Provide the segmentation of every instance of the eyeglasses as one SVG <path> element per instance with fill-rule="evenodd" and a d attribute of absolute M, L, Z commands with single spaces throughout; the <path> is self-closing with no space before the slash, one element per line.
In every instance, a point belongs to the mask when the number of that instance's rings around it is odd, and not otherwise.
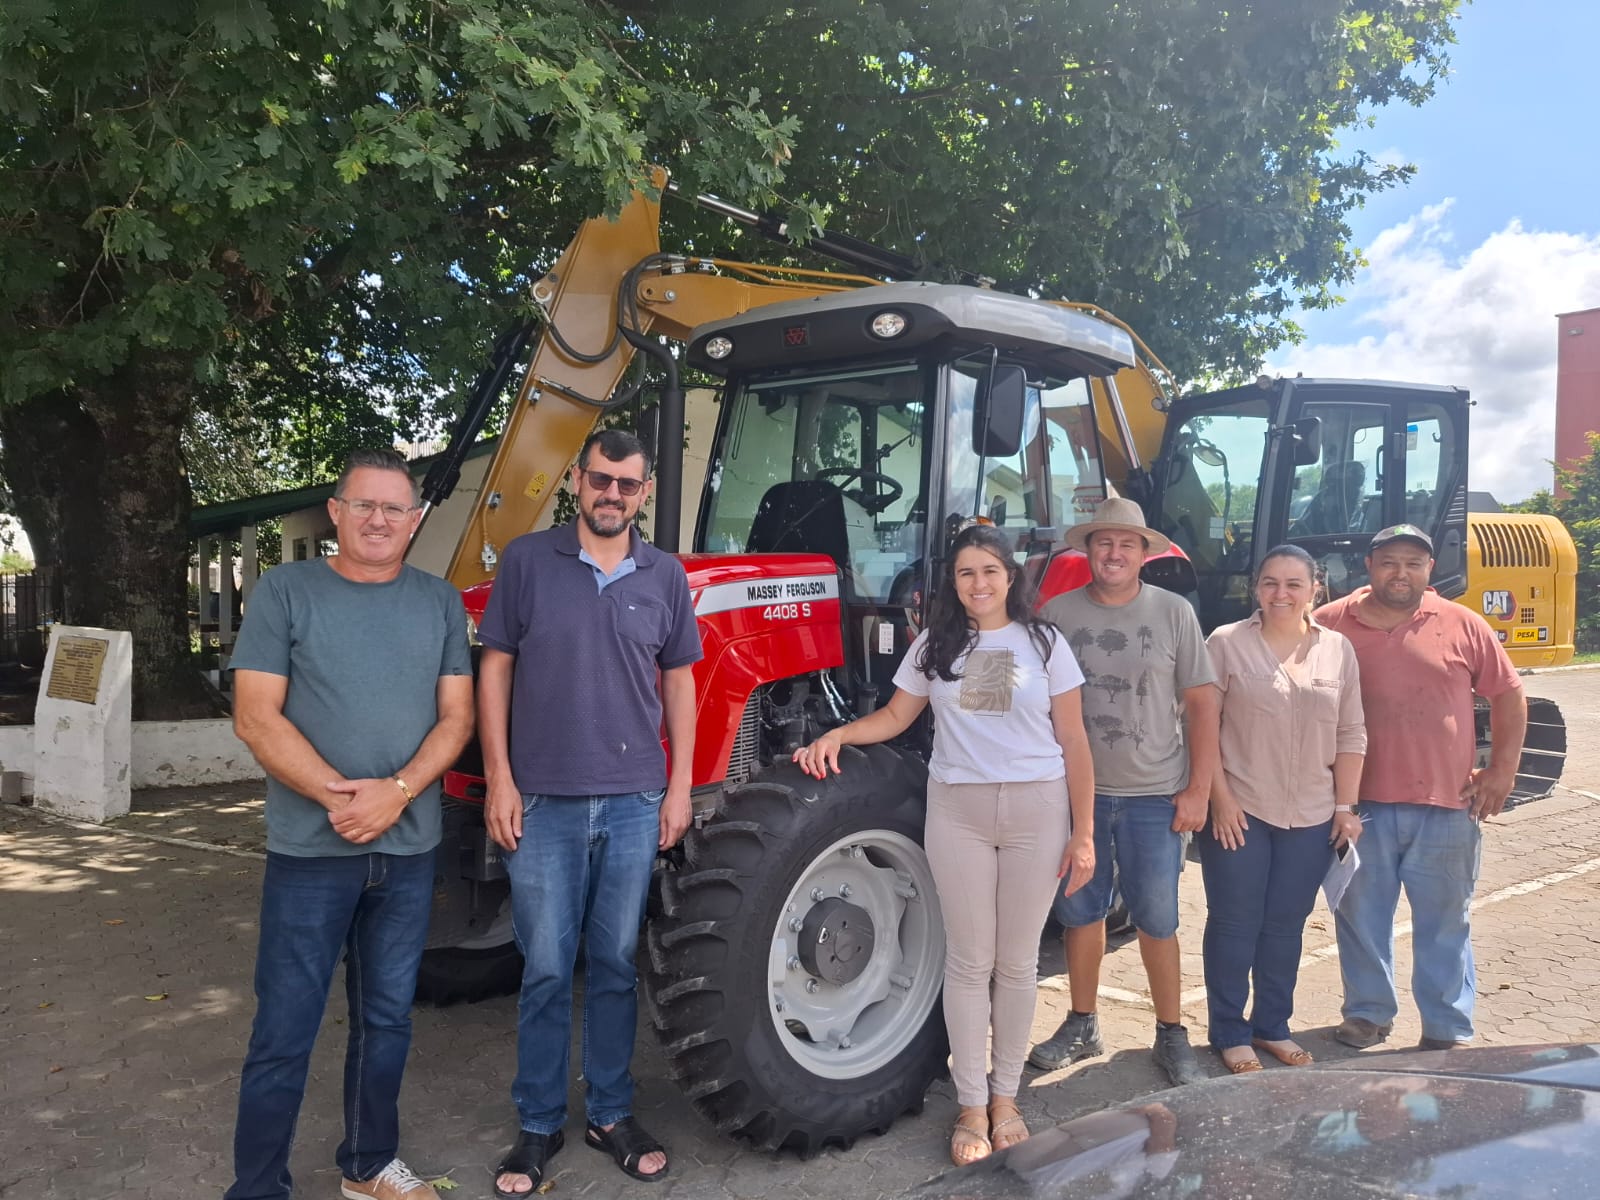
<path fill-rule="evenodd" d="M 404 519 L 415 510 L 414 506 L 407 506 L 394 503 L 380 503 L 369 500 L 348 500 L 342 497 L 336 497 L 348 510 L 352 515 L 361 520 L 366 520 L 377 512 L 381 512 L 384 519 L 390 522 L 396 522 Z"/>
<path fill-rule="evenodd" d="M 616 476 L 598 471 L 583 469 L 581 473 L 590 487 L 603 494 L 615 483 L 621 497 L 632 497 L 638 494 L 645 485 L 646 480 Z"/>

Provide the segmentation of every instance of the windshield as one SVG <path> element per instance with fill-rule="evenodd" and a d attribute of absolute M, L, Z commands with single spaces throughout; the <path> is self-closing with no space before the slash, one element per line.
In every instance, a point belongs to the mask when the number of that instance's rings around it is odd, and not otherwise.
<path fill-rule="evenodd" d="M 949 515 L 957 522 L 971 516 L 985 516 L 996 525 L 1019 535 L 1037 527 L 1065 527 L 1087 520 L 1106 493 L 1088 386 L 1085 380 L 1030 382 L 1027 390 L 1022 442 L 1016 455 L 981 459 L 973 449 L 972 430 L 974 397 L 989 368 L 989 355 L 980 354 L 957 361 L 950 370 L 948 431 L 949 461 Z"/>
<path fill-rule="evenodd" d="M 926 373 L 913 362 L 747 382 L 734 393 L 720 449 L 708 475 L 708 497 L 699 540 L 700 549 L 715 552 L 818 552 L 830 555 L 843 568 L 846 590 L 856 599 L 887 603 L 897 577 L 920 556 L 926 519 L 925 495 L 928 461 L 924 397 Z"/>

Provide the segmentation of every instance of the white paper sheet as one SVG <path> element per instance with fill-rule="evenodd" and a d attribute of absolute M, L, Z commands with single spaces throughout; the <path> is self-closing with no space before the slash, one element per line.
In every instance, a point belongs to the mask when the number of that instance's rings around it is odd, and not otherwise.
<path fill-rule="evenodd" d="M 1360 863 L 1358 852 L 1354 845 L 1350 845 L 1336 855 L 1327 872 L 1322 883 L 1322 889 L 1330 911 L 1336 911 L 1352 878 Z"/>

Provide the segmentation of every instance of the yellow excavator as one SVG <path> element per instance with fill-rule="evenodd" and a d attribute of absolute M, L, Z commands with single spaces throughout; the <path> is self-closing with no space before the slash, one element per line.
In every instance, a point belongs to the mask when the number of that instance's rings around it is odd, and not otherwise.
<path fill-rule="evenodd" d="M 580 445 L 601 417 L 640 395 L 644 362 L 657 365 L 655 543 L 679 551 L 685 418 L 680 363 L 723 380 L 686 566 L 706 656 L 696 669 L 695 827 L 659 871 L 647 932 L 652 1017 L 672 1071 L 697 1109 L 723 1131 L 764 1147 L 813 1152 L 880 1129 L 919 1104 L 947 1053 L 938 1002 L 945 937 L 921 839 L 930 727 L 924 720 L 895 744 L 857 749 L 840 778 L 818 785 L 787 765 L 793 748 L 885 701 L 953 531 L 975 516 L 1005 531 L 1042 598 L 1082 580 L 1082 561 L 1062 537 L 1113 489 L 1134 497 L 1181 550 L 1146 564 L 1146 579 L 1188 595 L 1208 628 L 1248 611 L 1248 575 L 1270 545 L 1296 539 L 1323 561 L 1335 596 L 1360 584 L 1362 551 L 1376 528 L 1407 519 L 1429 530 L 1438 549 L 1437 586 L 1501 623 L 1510 652 L 1559 662 L 1572 653 L 1574 551 L 1564 529 L 1549 519 L 1466 515 L 1467 394 L 1454 389 L 1361 381 L 1279 380 L 1183 398 L 1153 353 L 1108 313 L 960 284 L 916 282 L 919 264 L 835 233 L 807 243 L 861 274 L 798 270 L 662 253 L 656 196 L 639 194 L 615 219 L 590 219 L 533 293 L 540 319 L 503 336 L 448 450 L 423 484 L 427 508 L 450 495 L 467 449 L 523 358 L 532 355 L 448 576 L 480 615 L 506 542 L 541 524 Z M 432 928 L 418 993 L 437 1000 L 468 998 L 516 986 L 504 867 L 483 828 L 481 765 L 471 750 L 445 779 L 446 809 Z M 1565 737 L 1555 713 L 1548 744 L 1525 755 L 1522 794 L 1543 794 L 1558 775 Z M 702 196 L 694 202 L 784 241 L 781 222 Z"/>

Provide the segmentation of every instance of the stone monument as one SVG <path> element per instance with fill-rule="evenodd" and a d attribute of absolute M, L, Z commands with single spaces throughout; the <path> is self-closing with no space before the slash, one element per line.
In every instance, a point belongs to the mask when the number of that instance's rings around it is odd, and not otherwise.
<path fill-rule="evenodd" d="M 132 634 L 97 628 L 53 625 L 37 704 L 34 729 L 34 805 L 71 817 L 100 823 L 128 813 L 131 800 L 131 694 Z"/>

